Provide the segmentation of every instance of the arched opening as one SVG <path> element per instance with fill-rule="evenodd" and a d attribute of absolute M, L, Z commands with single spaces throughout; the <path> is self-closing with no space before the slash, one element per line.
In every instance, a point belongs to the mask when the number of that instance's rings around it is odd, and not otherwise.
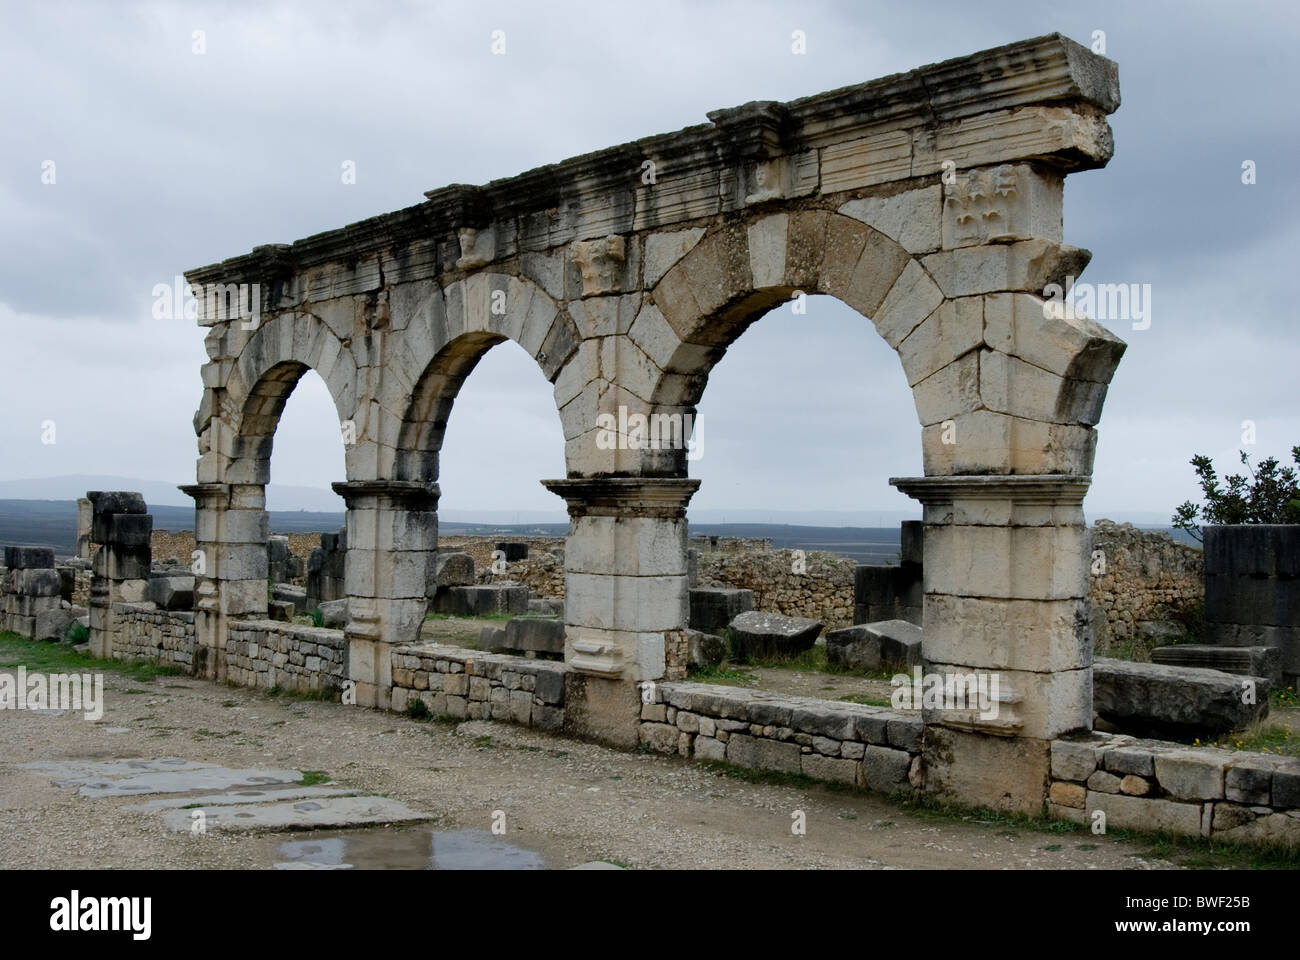
<path fill-rule="evenodd" d="M 399 435 L 398 472 L 405 479 L 438 479 L 438 559 L 421 634 L 424 640 L 559 658 L 563 649 L 563 544 L 567 525 L 553 498 L 537 481 L 564 469 L 564 437 L 550 384 L 533 358 L 512 339 L 491 332 L 469 332 L 448 343 L 431 362 L 421 378 Z M 551 620 L 558 629 L 538 628 L 548 642 L 515 650 L 514 629 L 507 630 L 508 619 L 526 614 Z"/>
<path fill-rule="evenodd" d="M 344 430 L 324 380 L 311 368 L 302 368 L 288 395 L 279 399 L 280 411 L 274 424 L 265 497 L 268 520 L 268 544 L 269 612 L 273 618 L 325 626 L 327 613 L 331 627 L 343 626 L 342 609 L 317 612 L 319 605 L 345 598 L 345 503 L 330 486 L 346 476 Z"/>
<path fill-rule="evenodd" d="M 917 412 L 908 380 L 896 353 L 862 314 L 833 296 L 791 294 L 772 308 L 742 314 L 728 333 L 724 354 L 710 365 L 695 402 L 696 439 L 686 458 L 689 475 L 702 481 L 688 508 L 691 559 L 690 626 L 725 641 L 725 661 L 695 663 L 696 671 L 787 694 L 888 702 L 889 685 L 881 670 L 894 665 L 883 659 L 846 658 L 837 631 L 871 620 L 904 619 L 919 629 L 922 605 L 920 567 L 902 563 L 904 521 L 920 521 L 920 508 L 888 484 L 888 478 L 921 473 Z M 788 641 L 761 637 L 731 622 L 746 610 L 792 618 L 781 627 L 807 626 Z M 714 660 L 724 647 L 714 644 Z"/>
<path fill-rule="evenodd" d="M 320 603 L 343 598 L 345 547 L 343 501 L 330 488 L 330 484 L 345 476 L 345 442 L 335 404 L 323 379 L 303 362 L 283 361 L 262 375 L 244 401 L 231 467 L 231 478 L 240 482 L 240 507 L 261 512 L 260 523 L 244 521 L 237 540 L 227 540 L 226 553 L 260 551 L 266 557 L 246 556 L 237 570 L 223 569 L 221 578 L 250 580 L 258 572 L 266 579 L 266 612 L 272 619 L 322 625 L 321 614 L 312 615 Z"/>

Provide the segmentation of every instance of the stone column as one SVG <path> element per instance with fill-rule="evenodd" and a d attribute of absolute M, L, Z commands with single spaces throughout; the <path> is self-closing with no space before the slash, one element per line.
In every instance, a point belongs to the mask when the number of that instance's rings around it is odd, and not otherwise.
<path fill-rule="evenodd" d="M 93 510 L 90 500 L 86 498 L 77 499 L 78 512 L 76 557 L 88 560 L 91 556 L 91 531 L 93 519 Z"/>
<path fill-rule="evenodd" d="M 680 643 L 689 615 L 686 505 L 700 484 L 696 479 L 619 477 L 542 481 L 545 487 L 566 500 L 571 521 L 565 549 L 565 660 L 582 680 L 567 701 L 573 732 L 628 746 L 636 745 L 640 695 L 635 684 L 664 678 L 669 644 Z"/>
<path fill-rule="evenodd" d="M 923 655 L 929 673 L 978 679 L 997 682 L 997 709 L 930 707 L 923 709 L 926 792 L 942 800 L 1040 814 L 1048 791 L 1051 739 L 1072 731 L 1090 729 L 1092 718 L 1092 641 L 1089 625 L 1088 536 L 1081 505 L 1091 479 L 1074 475 L 929 477 L 890 480 L 899 490 L 921 501 L 924 508 L 924 566 Z"/>
<path fill-rule="evenodd" d="M 92 559 L 92 577 L 89 606 L 90 653 L 97 658 L 112 658 L 117 630 L 112 605 L 121 602 L 142 602 L 147 598 L 151 558 L 152 521 L 141 494 L 134 492 L 108 492 L 92 491 L 86 495 L 92 506 L 91 540 L 99 545 Z"/>
<path fill-rule="evenodd" d="M 196 640 L 194 674 L 221 681 L 226 678 L 224 653 L 229 619 L 267 617 L 267 545 L 269 521 L 265 510 L 264 486 L 257 484 L 203 483 L 179 488 L 195 500 L 196 557 L 191 559 L 195 577 L 195 624 Z"/>
<path fill-rule="evenodd" d="M 348 599 L 348 624 L 346 629 L 348 676 L 356 685 L 356 704 L 388 709 L 391 692 L 391 644 L 417 642 L 427 607 L 428 586 L 436 574 L 438 485 L 432 482 L 381 480 L 334 483 L 333 488 L 347 504 L 345 579 Z"/>

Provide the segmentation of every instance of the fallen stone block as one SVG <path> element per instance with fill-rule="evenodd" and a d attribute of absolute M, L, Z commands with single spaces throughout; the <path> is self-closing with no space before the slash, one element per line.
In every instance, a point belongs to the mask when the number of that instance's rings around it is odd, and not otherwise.
<path fill-rule="evenodd" d="M 718 665 L 726 657 L 727 651 L 726 641 L 718 636 L 691 629 L 686 630 L 688 641 L 688 653 L 687 657 L 688 667 L 695 669 L 709 668 Z"/>
<path fill-rule="evenodd" d="M 507 583 L 451 587 L 437 592 L 434 601 L 435 612 L 448 615 L 469 617 L 507 614 L 518 615 L 527 612 L 528 588 L 522 585 Z"/>
<path fill-rule="evenodd" d="M 151 576 L 149 586 L 149 599 L 163 610 L 193 610 L 195 603 L 195 578 L 191 576 Z"/>
<path fill-rule="evenodd" d="M 322 626 L 327 628 L 340 629 L 345 628 L 348 620 L 348 602 L 345 598 L 320 603 L 317 608 L 321 612 Z"/>
<path fill-rule="evenodd" d="M 1215 670 L 1122 661 L 1097 657 L 1093 668 L 1094 708 L 1097 715 L 1123 732 L 1143 736 L 1188 738 L 1213 736 L 1246 727 L 1254 720 L 1267 715 L 1270 681 L 1264 677 L 1247 678 Z M 1243 681 L 1253 681 L 1253 691 L 1243 685 Z"/>
<path fill-rule="evenodd" d="M 536 615 L 550 617 L 562 617 L 564 612 L 564 599 L 552 598 L 530 598 L 528 602 L 527 613 Z"/>
<path fill-rule="evenodd" d="M 711 587 L 696 587 L 689 590 L 689 627 L 704 633 L 719 634 L 737 615 L 754 610 L 753 591 L 746 589 Z"/>
<path fill-rule="evenodd" d="M 1281 652 L 1275 647 L 1255 646 L 1242 647 L 1201 644 L 1180 644 L 1173 646 L 1157 647 L 1151 651 L 1151 658 L 1154 663 L 1173 666 L 1194 667 L 1216 670 L 1237 675 L 1266 677 L 1275 683 L 1281 682 L 1282 676 Z"/>
<path fill-rule="evenodd" d="M 281 622 L 291 622 L 295 613 L 295 606 L 291 601 L 271 600 L 268 603 L 268 615 L 270 619 Z"/>
<path fill-rule="evenodd" d="M 765 612 L 749 611 L 738 615 L 730 623 L 732 654 L 739 659 L 769 656 L 794 656 L 812 647 L 825 624 L 821 621 Z"/>
<path fill-rule="evenodd" d="M 527 652 L 563 655 L 565 646 L 565 625 L 561 620 L 541 618 L 516 618 L 507 622 L 504 631 L 504 648 L 512 652 Z"/>
<path fill-rule="evenodd" d="M 305 587 L 282 583 L 274 584 L 272 594 L 273 600 L 289 602 L 293 605 L 295 614 L 301 614 L 307 612 L 307 597 Z"/>
<path fill-rule="evenodd" d="M 847 669 L 876 671 L 885 666 L 909 667 L 921 664 L 922 628 L 905 620 L 886 620 L 873 623 L 856 625 L 827 633 L 826 644 L 828 663 Z"/>
<path fill-rule="evenodd" d="M 459 586 L 469 586 L 474 584 L 475 570 L 473 558 L 466 552 L 441 553 L 437 556 L 435 571 L 435 581 L 437 589 Z"/>

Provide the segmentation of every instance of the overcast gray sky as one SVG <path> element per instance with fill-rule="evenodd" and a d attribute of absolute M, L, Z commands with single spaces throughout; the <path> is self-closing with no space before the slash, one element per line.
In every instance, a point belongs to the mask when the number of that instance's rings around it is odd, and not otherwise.
<path fill-rule="evenodd" d="M 1123 106 L 1111 119 L 1117 149 L 1109 167 L 1067 178 L 1064 239 L 1095 254 L 1083 280 L 1151 284 L 1151 328 L 1109 324 L 1129 344 L 1103 411 L 1089 514 L 1168 513 L 1196 491 L 1188 458 L 1204 452 L 1233 467 L 1245 419 L 1256 423 L 1255 456 L 1282 455 L 1300 440 L 1300 331 L 1290 287 L 1296 280 L 1300 11 L 1294 3 L 983 3 L 661 3 L 648 4 L 234 3 L 149 4 L 41 2 L 0 12 L 0 130 L 0 480 L 89 473 L 189 482 L 197 453 L 191 418 L 200 398 L 204 332 L 188 321 L 151 319 L 152 289 L 184 270 L 417 203 L 425 190 L 455 182 L 480 183 L 618 143 L 703 122 L 707 111 L 756 99 L 788 100 L 1057 30 L 1089 46 L 1095 29 L 1105 31 L 1107 55 L 1119 63 Z M 699 409 L 705 454 L 691 468 L 703 481 L 696 508 L 896 510 L 913 506 L 884 481 L 921 472 L 919 427 L 898 359 L 862 317 L 835 301 L 817 297 L 804 318 L 779 310 L 750 328 L 717 367 Z M 536 480 L 564 475 L 562 436 L 547 382 L 524 352 L 509 342 L 491 350 L 468 381 L 449 424 L 441 463 L 444 509 L 555 511 L 561 506 Z M 336 416 L 320 381 L 309 373 L 289 402 L 274 446 L 273 483 L 319 487 L 344 478 Z M 790 53 L 793 29 L 806 31 L 807 55 Z M 505 31 L 506 55 L 491 54 L 492 31 Z M 1241 183 L 1242 161 L 1256 162 L 1257 183 Z M 355 161 L 356 183 L 341 183 L 341 164 Z M 42 443 L 44 421 L 55 422 L 55 443 Z M 202 30 L 207 52 L 193 53 L 194 31 Z M 45 161 L 54 161 L 55 183 L 42 183 Z"/>

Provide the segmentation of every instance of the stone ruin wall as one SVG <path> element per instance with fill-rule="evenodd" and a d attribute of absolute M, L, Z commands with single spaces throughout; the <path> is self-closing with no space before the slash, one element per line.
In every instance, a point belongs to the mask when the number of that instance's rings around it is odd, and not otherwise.
<path fill-rule="evenodd" d="M 851 559 L 827 552 L 805 551 L 803 555 L 803 572 L 795 573 L 796 550 L 783 549 L 761 551 L 702 553 L 698 556 L 698 585 L 747 589 L 754 591 L 755 609 L 789 616 L 813 618 L 824 621 L 828 630 L 852 624 L 854 611 L 854 574 L 857 564 Z"/>
<path fill-rule="evenodd" d="M 1198 606 L 1203 602 L 1205 593 L 1202 550 L 1175 542 L 1168 532 L 1140 530 L 1129 524 L 1117 524 L 1102 518 L 1092 528 L 1093 574 L 1091 582 L 1091 595 L 1095 618 L 1104 615 L 1111 640 L 1126 640 L 1138 634 L 1145 623 L 1162 623 L 1175 619 L 1178 612 L 1189 611 L 1194 624 L 1200 621 Z M 1104 559 L 1104 573 L 1098 571 Z"/>
<path fill-rule="evenodd" d="M 1146 530 L 1101 519 L 1092 526 L 1093 551 L 1103 551 L 1106 572 L 1092 576 L 1091 600 L 1104 617 L 1112 640 L 1130 639 L 1146 623 L 1168 622 L 1178 610 L 1193 607 L 1204 599 L 1203 563 L 1200 549 L 1177 543 L 1167 532 Z M 754 591 L 756 609 L 824 620 L 829 630 L 852 623 L 854 598 L 853 561 L 829 552 L 806 551 L 804 574 L 793 573 L 794 550 L 772 550 L 770 541 L 758 539 L 693 537 L 689 543 L 698 553 L 698 585 L 748 589 Z M 563 537 L 509 537 L 529 546 L 529 559 L 507 563 L 504 574 L 492 573 L 492 555 L 500 536 L 450 536 L 439 538 L 442 552 L 466 552 L 474 559 L 477 583 L 511 580 L 526 585 L 535 597 L 564 598 L 563 562 L 549 551 L 564 548 Z M 153 531 L 152 554 L 159 558 L 175 557 L 184 563 L 195 548 L 192 531 Z M 319 541 L 318 533 L 288 533 L 291 552 L 305 561 Z M 88 599 L 89 571 L 78 571 L 74 602 L 84 605 Z"/>

